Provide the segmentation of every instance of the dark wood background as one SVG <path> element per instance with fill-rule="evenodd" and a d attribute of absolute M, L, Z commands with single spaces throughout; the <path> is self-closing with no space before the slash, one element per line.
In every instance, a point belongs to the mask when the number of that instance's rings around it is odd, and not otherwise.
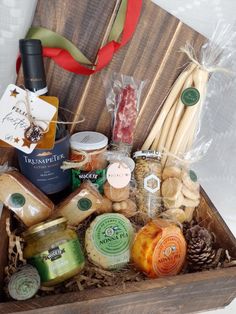
<path fill-rule="evenodd" d="M 135 34 L 130 42 L 118 52 L 112 62 L 106 70 L 122 73 L 140 80 L 147 80 L 146 88 L 143 92 L 135 139 L 135 148 L 140 147 L 151 128 L 158 114 L 158 108 L 163 101 L 174 81 L 188 60 L 184 54 L 179 52 L 180 47 L 184 45 L 187 40 L 193 43 L 197 50 L 204 40 L 202 36 L 148 0 L 144 0 L 142 12 Z M 85 0 L 81 1 L 73 0 L 52 0 L 48 1 L 40 0 L 33 23 L 36 26 L 43 26 L 67 37 L 92 61 L 96 60 L 96 55 L 104 36 L 117 0 Z M 72 131 L 79 130 L 95 130 L 110 135 L 110 115 L 107 111 L 105 103 L 105 95 L 101 72 L 89 77 L 72 74 L 58 67 L 53 61 L 48 61 L 47 66 L 47 78 L 49 86 L 50 94 L 58 96 L 60 100 L 60 106 L 68 109 L 85 117 L 86 121 L 79 125 L 72 126 Z M 81 104 L 81 99 L 84 93 L 84 87 L 89 79 L 89 86 L 85 100 Z M 72 115 L 67 115 L 68 119 L 72 119 Z M 74 119 L 78 119 L 78 115 Z"/>

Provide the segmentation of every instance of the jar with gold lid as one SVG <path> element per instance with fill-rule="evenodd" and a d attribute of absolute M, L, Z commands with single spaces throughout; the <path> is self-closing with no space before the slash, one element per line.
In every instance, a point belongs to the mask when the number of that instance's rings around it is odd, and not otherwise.
<path fill-rule="evenodd" d="M 24 251 L 24 257 L 27 261 L 29 263 L 36 267 L 39 273 L 41 280 L 43 286 L 52 286 L 60 283 L 74 276 L 80 272 L 84 266 L 84 256 L 76 232 L 68 228 L 67 227 L 67 220 L 63 217 L 59 217 L 59 218 L 47 221 L 36 225 L 30 228 L 23 234 L 26 244 Z"/>

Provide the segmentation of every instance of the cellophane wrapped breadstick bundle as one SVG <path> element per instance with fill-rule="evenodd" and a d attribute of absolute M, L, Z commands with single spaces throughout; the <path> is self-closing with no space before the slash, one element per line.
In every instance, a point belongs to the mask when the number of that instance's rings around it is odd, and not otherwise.
<path fill-rule="evenodd" d="M 112 143 L 113 147 L 120 151 L 126 151 L 129 153 L 131 152 L 133 143 L 136 124 L 137 119 L 139 110 L 141 94 L 146 81 L 141 81 L 137 80 L 132 77 L 117 73 L 111 73 L 107 72 L 104 76 L 104 84 L 106 92 L 106 103 L 108 110 L 112 116 Z"/>
<path fill-rule="evenodd" d="M 202 117 L 207 110 L 207 106 L 214 106 L 209 97 L 213 93 L 220 93 L 225 92 L 227 88 L 222 91 L 222 86 L 228 87 L 227 85 L 234 75 L 232 70 L 234 57 L 236 50 L 232 43 L 235 41 L 236 33 L 233 27 L 219 23 L 211 39 L 204 44 L 199 51 L 195 51 L 194 44 L 187 43 L 180 51 L 189 57 L 189 63 L 179 76 L 170 91 L 163 104 L 157 119 L 142 147 L 143 150 L 151 149 L 159 151 L 163 154 L 162 163 L 163 170 L 166 166 L 172 165 L 174 158 L 183 159 L 191 163 L 202 158 L 210 146 L 212 139 L 209 134 L 199 137 L 201 126 Z"/>

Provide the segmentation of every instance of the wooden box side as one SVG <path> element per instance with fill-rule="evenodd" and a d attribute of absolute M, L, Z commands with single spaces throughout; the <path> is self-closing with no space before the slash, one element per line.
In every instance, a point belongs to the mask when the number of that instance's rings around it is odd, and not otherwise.
<path fill-rule="evenodd" d="M 9 313 L 14 312 L 29 311 L 33 313 L 38 313 L 43 309 L 49 313 L 62 313 L 66 310 L 73 313 L 79 310 L 83 313 L 91 312 L 102 313 L 115 313 L 113 312 L 127 313 L 134 309 L 138 313 L 162 313 L 166 311 L 178 313 L 185 313 L 222 307 L 231 302 L 236 296 L 236 267 L 219 269 L 156 279 L 147 280 L 140 282 L 130 283 L 120 286 L 100 288 L 82 291 L 74 293 L 68 293 L 60 295 L 54 295 L 41 298 L 37 298 L 22 302 L 18 302 L 14 301 L 0 304 L 0 313 Z M 220 241 L 219 245 L 226 249 L 228 249 L 232 257 L 236 258 L 236 240 L 209 199 L 203 189 L 201 192 L 201 202 L 196 214 L 202 218 L 202 225 L 210 228 L 215 234 Z M 3 254 L 1 254 L 0 260 L 3 265 L 2 258 Z"/>

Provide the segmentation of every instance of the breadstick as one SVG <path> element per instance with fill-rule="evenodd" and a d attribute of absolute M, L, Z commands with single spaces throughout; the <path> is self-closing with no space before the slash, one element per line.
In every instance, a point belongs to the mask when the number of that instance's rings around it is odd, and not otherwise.
<path fill-rule="evenodd" d="M 167 115 L 174 104 L 182 88 L 184 83 L 187 78 L 193 71 L 196 67 L 195 63 L 191 63 L 179 76 L 175 82 L 169 94 L 166 99 L 164 104 L 158 117 L 153 127 L 145 141 L 142 147 L 142 150 L 146 150 L 149 149 L 153 142 L 155 138 L 159 138 L 161 129 Z"/>
<path fill-rule="evenodd" d="M 170 128 L 168 131 L 167 139 L 165 145 L 165 150 L 168 152 L 171 146 L 177 130 L 178 126 L 183 114 L 185 107 L 181 100 L 181 96 L 180 94 L 178 101 L 176 109 L 174 114 L 173 119 L 171 123 Z M 187 88 L 192 86 L 193 81 L 193 77 L 191 73 L 188 78 L 186 80 L 181 91 L 181 93 Z M 162 161 L 163 165 L 165 165 L 165 164 L 167 157 L 168 156 L 164 155 Z"/>
<path fill-rule="evenodd" d="M 194 140 L 197 128 L 199 121 L 202 108 L 203 102 L 203 100 L 198 107 L 198 109 L 195 116 L 194 117 L 192 126 L 191 131 L 190 131 L 188 140 L 186 144 L 186 146 L 184 152 L 187 152 L 191 150 L 193 145 Z"/>
<path fill-rule="evenodd" d="M 185 144 L 183 148 L 183 153 L 185 153 L 191 150 L 192 148 L 193 143 L 195 135 L 197 125 L 198 121 L 198 119 L 199 115 L 198 117 L 199 112 L 198 111 L 195 117 L 194 115 L 194 124 L 196 125 L 193 125 L 188 135 L 188 139 Z M 199 107 L 200 109 L 200 106 Z"/>
<path fill-rule="evenodd" d="M 184 114 L 182 119 L 181 120 L 171 147 L 170 151 L 172 154 L 177 155 L 181 146 L 186 140 L 186 135 L 190 132 L 192 125 L 194 122 L 194 116 L 196 120 L 196 113 L 199 109 L 198 107 L 200 106 L 203 101 L 205 94 L 206 86 L 208 79 L 208 72 L 202 69 L 196 69 L 193 73 L 193 80 L 195 84 L 195 87 L 199 90 L 200 94 L 200 98 L 197 104 L 196 105 L 187 107 Z"/>
<path fill-rule="evenodd" d="M 174 105 L 171 109 L 166 118 L 162 129 L 160 139 L 156 138 L 152 145 L 151 149 L 156 150 L 160 152 L 162 152 L 165 145 L 166 140 L 168 133 L 168 129 L 169 131 L 170 127 L 173 117 L 177 104 L 177 100 Z"/>

